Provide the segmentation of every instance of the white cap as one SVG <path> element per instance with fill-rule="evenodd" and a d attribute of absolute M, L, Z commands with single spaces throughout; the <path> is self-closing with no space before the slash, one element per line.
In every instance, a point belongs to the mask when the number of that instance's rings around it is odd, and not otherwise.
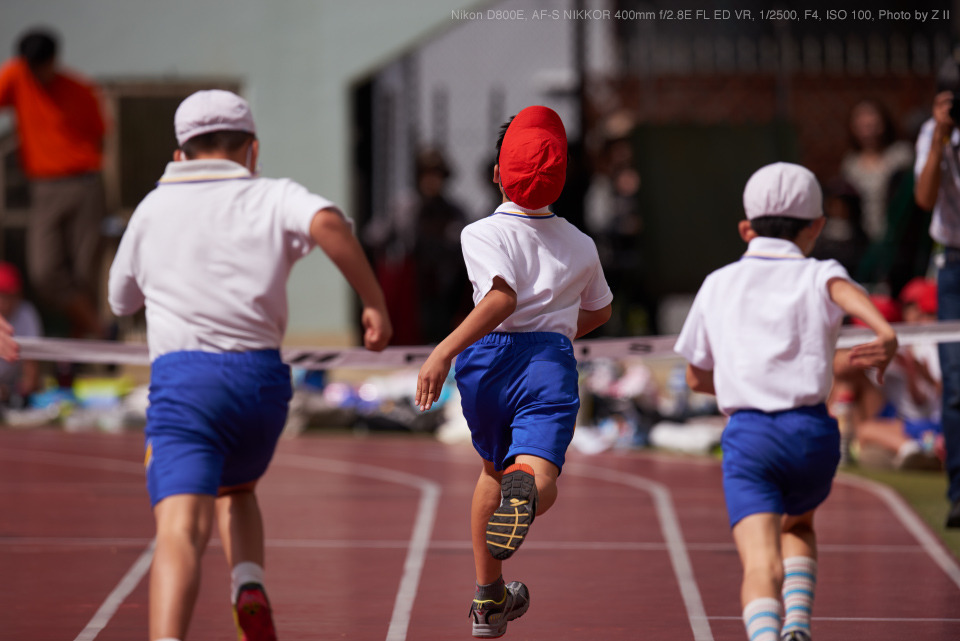
<path fill-rule="evenodd" d="M 231 92 L 217 89 L 198 91 L 183 100 L 176 111 L 174 122 L 177 141 L 180 146 L 193 137 L 216 131 L 240 131 L 256 134 L 255 125 L 249 105 L 244 99 Z"/>
<path fill-rule="evenodd" d="M 823 215 L 823 200 L 821 188 L 814 174 L 804 167 L 790 163 L 778 162 L 761 168 L 752 175 L 746 184 L 743 195 L 743 203 L 746 216 L 750 220 L 765 216 L 779 216 L 809 220 L 817 219 Z"/>

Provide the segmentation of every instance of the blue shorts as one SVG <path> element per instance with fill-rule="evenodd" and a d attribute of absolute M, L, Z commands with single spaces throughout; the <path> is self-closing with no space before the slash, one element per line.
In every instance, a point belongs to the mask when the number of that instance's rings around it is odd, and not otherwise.
<path fill-rule="evenodd" d="M 289 366 L 282 362 L 278 349 L 246 352 L 214 353 L 190 351 L 168 353 L 153 361 L 145 434 L 147 486 L 153 506 L 168 496 L 179 494 L 205 494 L 217 496 L 218 488 L 237 485 L 257 480 L 266 471 L 285 423 L 292 390 Z"/>
<path fill-rule="evenodd" d="M 549 332 L 509 333 L 494 332 L 485 336 L 462 352 L 456 360 L 455 375 L 461 398 L 463 412 L 471 431 L 475 449 L 485 460 L 493 462 L 496 470 L 504 470 L 518 454 L 528 454 L 544 458 L 562 469 L 566 450 L 571 441 L 579 407 L 578 372 L 571 342 L 565 335 Z"/>
<path fill-rule="evenodd" d="M 779 412 L 769 413 L 753 410 L 740 410 L 732 415 L 722 435 L 723 481 L 730 527 L 751 514 L 766 513 L 801 515 L 819 506 L 828 497 L 840 458 L 840 445 L 837 421 L 829 415 L 824 404 Z"/>

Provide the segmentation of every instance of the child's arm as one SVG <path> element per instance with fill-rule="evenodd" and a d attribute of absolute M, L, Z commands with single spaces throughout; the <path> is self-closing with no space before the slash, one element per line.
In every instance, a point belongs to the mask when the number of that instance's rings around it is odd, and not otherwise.
<path fill-rule="evenodd" d="M 686 371 L 686 381 L 691 390 L 712 395 L 716 395 L 714 381 L 713 370 L 705 370 L 688 364 Z"/>
<path fill-rule="evenodd" d="M 578 316 L 576 338 L 582 337 L 607 322 L 610 318 L 612 314 L 612 303 L 598 310 L 591 310 L 579 309 Z"/>
<path fill-rule="evenodd" d="M 384 294 L 366 257 L 350 226 L 336 209 L 327 208 L 317 212 L 310 224 L 310 235 L 341 272 L 359 296 L 363 304 L 361 320 L 364 330 L 364 346 L 371 351 L 380 351 L 386 347 L 392 335 L 392 326 L 387 312 Z"/>
<path fill-rule="evenodd" d="M 457 328 L 435 347 L 419 371 L 415 401 L 422 411 L 426 411 L 438 400 L 453 359 L 467 347 L 492 331 L 514 312 L 517 302 L 516 293 L 501 277 L 495 277 L 491 289 Z"/>
<path fill-rule="evenodd" d="M 863 368 L 877 368 L 877 381 L 882 384 L 884 372 L 896 353 L 898 345 L 896 333 L 872 303 L 862 289 L 844 278 L 831 278 L 827 285 L 830 298 L 845 312 L 861 320 L 878 335 L 875 340 L 852 348 L 849 353 L 849 361 L 851 365 Z"/>

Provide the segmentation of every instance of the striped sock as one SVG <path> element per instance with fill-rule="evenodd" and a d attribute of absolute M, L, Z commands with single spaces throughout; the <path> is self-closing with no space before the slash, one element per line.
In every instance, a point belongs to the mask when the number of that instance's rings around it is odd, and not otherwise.
<path fill-rule="evenodd" d="M 811 614 L 815 591 L 817 572 L 817 561 L 811 557 L 797 556 L 784 559 L 784 580 L 782 592 L 785 608 L 785 618 L 783 630 L 785 634 L 794 631 L 801 631 L 809 635 Z"/>
<path fill-rule="evenodd" d="M 782 608 L 780 601 L 773 598 L 759 598 L 751 601 L 744 607 L 743 618 L 749 641 L 779 641 L 780 635 L 781 616 Z"/>

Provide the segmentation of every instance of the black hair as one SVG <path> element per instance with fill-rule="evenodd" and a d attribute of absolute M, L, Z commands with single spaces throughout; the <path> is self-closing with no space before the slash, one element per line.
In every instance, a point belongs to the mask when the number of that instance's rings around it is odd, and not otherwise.
<path fill-rule="evenodd" d="M 880 144 L 885 150 L 897 140 L 898 136 L 896 128 L 896 124 L 889 110 L 885 104 L 879 100 L 871 98 L 867 98 L 859 101 L 850 109 L 847 122 L 848 136 L 848 143 L 851 148 L 856 151 L 862 151 L 862 146 L 853 133 L 852 124 L 854 111 L 862 107 L 874 108 L 881 121 L 883 129 Z"/>
<path fill-rule="evenodd" d="M 243 145 L 255 138 L 254 134 L 248 132 L 231 130 L 221 130 L 198 135 L 186 141 L 180 148 L 188 158 L 194 158 L 198 155 L 214 152 L 223 152 L 229 154 L 233 154 L 243 147 Z"/>
<path fill-rule="evenodd" d="M 812 224 L 812 220 L 781 216 L 762 216 L 750 220 L 751 227 L 759 236 L 782 239 L 792 241 L 796 239 L 800 232 L 808 227 Z"/>
<path fill-rule="evenodd" d="M 56 58 L 58 51 L 58 39 L 56 34 L 49 29 L 37 28 L 29 31 L 22 35 L 18 42 L 16 53 L 23 58 L 32 69 L 51 62 Z"/>
<path fill-rule="evenodd" d="M 516 116 L 516 115 L 510 117 L 507 121 L 502 124 L 499 130 L 498 137 L 496 144 L 496 161 L 499 165 L 499 157 L 503 141 L 507 130 L 509 126 L 512 122 Z"/>

